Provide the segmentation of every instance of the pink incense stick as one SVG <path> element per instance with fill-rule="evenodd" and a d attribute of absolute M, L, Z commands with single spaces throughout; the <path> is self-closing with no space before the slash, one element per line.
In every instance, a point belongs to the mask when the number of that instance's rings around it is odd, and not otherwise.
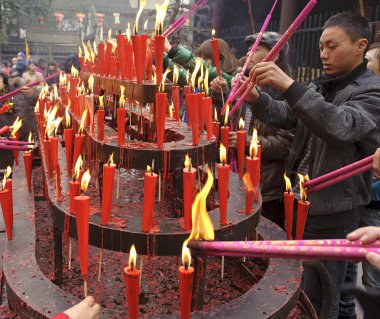
<path fill-rule="evenodd" d="M 9 150 L 25 151 L 30 149 L 31 148 L 27 147 L 12 145 L 0 144 L 0 149 Z"/>
<path fill-rule="evenodd" d="M 360 168 L 365 167 L 367 167 L 370 163 L 372 166 L 372 164 L 374 157 L 375 156 L 371 155 L 363 159 L 348 165 L 336 170 L 321 176 L 313 179 L 303 184 L 305 188 L 306 187 L 309 187 L 322 183 L 331 179 L 342 175 L 343 174 L 349 173 L 355 171 Z M 353 175 L 349 176 L 350 177 Z"/>
<path fill-rule="evenodd" d="M 275 1 L 261 28 L 261 29 L 251 49 L 248 57 L 245 62 L 244 66 L 239 74 L 234 86 L 232 89 L 230 94 L 227 100 L 226 104 L 229 104 L 235 100 L 236 96 L 237 95 L 233 95 L 240 86 L 240 82 L 242 77 L 247 69 L 250 62 L 259 45 L 264 32 L 265 32 L 268 25 L 272 17 L 272 14 L 277 4 L 278 0 L 275 0 Z"/>
<path fill-rule="evenodd" d="M 228 242 L 198 242 L 194 241 L 187 244 L 194 254 L 195 253 L 204 255 L 221 256 L 250 257 L 279 258 L 301 259 L 314 260 L 312 259 L 323 260 L 341 260 L 362 261 L 366 259 L 366 254 L 370 252 L 380 253 L 380 247 L 373 247 L 370 245 L 360 247 L 334 246 L 314 246 L 296 245 L 292 246 L 286 245 L 259 245 L 255 242 L 244 241 Z"/>
<path fill-rule="evenodd" d="M 0 144 L 4 144 L 17 145 L 34 145 L 34 143 L 32 142 L 22 141 L 10 140 L 4 139 L 0 139 Z"/>
<path fill-rule="evenodd" d="M 343 247 L 361 247 L 361 248 L 370 246 L 371 248 L 376 247 L 380 248 L 380 240 L 375 241 L 370 244 L 364 244 L 359 241 L 352 241 L 345 239 L 319 239 L 317 240 L 282 240 L 268 241 L 262 240 L 254 242 L 258 245 L 273 245 L 296 246 L 327 246 L 338 247 L 336 246 Z"/>
<path fill-rule="evenodd" d="M 263 62 L 268 62 L 273 60 L 284 46 L 290 39 L 316 4 L 317 4 L 317 0 L 310 0 L 306 6 L 290 26 L 275 45 L 264 59 Z M 231 110 L 228 117 L 231 117 L 241 105 L 245 98 L 255 85 L 256 84 L 251 82 L 251 79 L 247 79 L 246 82 L 251 83 L 247 87 L 245 92 Z"/>
<path fill-rule="evenodd" d="M 24 86 L 17 89 L 4 95 L 0 97 L 0 101 L 2 101 L 10 98 L 16 95 L 22 91 L 25 87 L 29 87 L 30 88 L 35 86 L 50 79 L 59 75 L 60 73 L 61 72 L 57 72 L 46 78 L 42 80 L 39 80 Z"/>

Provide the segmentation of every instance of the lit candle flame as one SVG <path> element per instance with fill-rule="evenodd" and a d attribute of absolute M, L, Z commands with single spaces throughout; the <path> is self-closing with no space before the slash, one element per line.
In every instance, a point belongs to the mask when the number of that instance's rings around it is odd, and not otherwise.
<path fill-rule="evenodd" d="M 66 75 L 64 71 L 61 71 L 59 77 L 59 82 L 61 85 L 65 85 L 67 80 L 66 77 Z"/>
<path fill-rule="evenodd" d="M 228 118 L 230 107 L 229 103 L 228 105 L 227 103 L 226 107 L 224 121 L 224 126 L 228 126 Z"/>
<path fill-rule="evenodd" d="M 211 35 L 213 39 L 214 38 L 216 33 L 215 29 L 212 29 Z"/>
<path fill-rule="evenodd" d="M 244 130 L 245 126 L 245 123 L 242 117 L 240 117 L 239 124 L 239 130 Z"/>
<path fill-rule="evenodd" d="M 284 177 L 286 185 L 286 190 L 289 194 L 292 190 L 292 187 L 290 179 L 287 177 L 286 173 L 284 173 Z"/>
<path fill-rule="evenodd" d="M 82 51 L 81 46 L 78 46 L 78 56 L 80 59 L 83 55 Z"/>
<path fill-rule="evenodd" d="M 37 100 L 34 110 L 35 113 L 38 113 L 39 111 L 39 107 L 40 103 L 39 105 L 39 100 Z"/>
<path fill-rule="evenodd" d="M 74 174 L 73 176 L 75 181 L 78 181 L 80 173 L 80 171 L 82 167 L 83 163 L 82 157 L 80 154 L 75 164 L 74 169 Z"/>
<path fill-rule="evenodd" d="M 204 63 L 202 62 L 200 70 L 200 75 L 198 79 L 198 87 L 200 91 L 202 88 L 203 79 L 204 75 Z"/>
<path fill-rule="evenodd" d="M 101 44 L 103 41 L 103 27 L 101 27 L 100 32 L 100 39 L 99 40 Z"/>
<path fill-rule="evenodd" d="M 112 31 L 111 27 L 108 31 L 108 41 L 111 42 L 112 38 Z"/>
<path fill-rule="evenodd" d="M 71 70 L 71 77 L 78 77 L 79 73 L 79 71 L 73 66 L 75 65 L 72 65 Z"/>
<path fill-rule="evenodd" d="M 155 31 L 156 35 L 161 35 L 161 34 L 163 31 L 163 25 L 167 10 L 170 0 L 165 0 L 162 5 L 159 5 L 157 1 L 155 5 L 157 13 L 156 16 Z"/>
<path fill-rule="evenodd" d="M 15 121 L 11 127 L 12 128 L 11 137 L 14 138 L 15 138 L 17 133 L 21 127 L 22 125 L 22 120 L 20 120 L 19 116 L 18 116 Z"/>
<path fill-rule="evenodd" d="M 54 100 L 58 100 L 59 96 L 58 93 L 58 89 L 56 84 L 54 84 L 53 87 Z"/>
<path fill-rule="evenodd" d="M 144 24 L 144 32 L 147 33 L 148 31 L 148 20 L 147 18 Z"/>
<path fill-rule="evenodd" d="M 218 117 L 216 108 L 214 108 L 214 121 L 217 122 L 218 122 Z"/>
<path fill-rule="evenodd" d="M 89 170 L 90 169 L 86 170 L 84 174 L 83 175 L 81 182 L 81 190 L 84 192 L 86 192 L 90 181 L 91 177 Z"/>
<path fill-rule="evenodd" d="M 226 147 L 222 144 L 220 144 L 220 162 L 223 164 L 227 163 L 226 162 L 227 155 L 226 154 Z"/>
<path fill-rule="evenodd" d="M 88 87 L 91 95 L 92 93 L 93 95 L 94 85 L 94 76 L 91 74 L 88 80 Z"/>
<path fill-rule="evenodd" d="M 255 134 L 253 134 L 252 137 L 250 145 L 250 155 L 252 159 L 255 157 L 256 157 L 258 149 L 257 140 L 256 138 L 255 140 Z"/>
<path fill-rule="evenodd" d="M 196 87 L 195 88 L 196 82 L 197 73 L 199 72 L 199 71 L 201 67 L 202 62 L 200 58 L 196 58 L 196 61 L 194 70 L 191 76 L 191 83 L 193 91 L 195 91 Z"/>
<path fill-rule="evenodd" d="M 301 201 L 306 201 L 307 197 L 307 194 L 303 185 L 305 182 L 309 181 L 309 179 L 308 175 L 302 176 L 304 175 L 298 174 L 299 180 L 300 189 L 300 193 Z"/>
<path fill-rule="evenodd" d="M 164 73 L 162 77 L 162 80 L 159 91 L 162 92 L 166 91 L 165 90 L 165 84 L 166 78 L 169 72 L 170 74 L 171 70 L 170 68 L 167 68 Z"/>
<path fill-rule="evenodd" d="M 210 95 L 209 94 L 209 70 L 207 66 L 205 68 L 205 73 L 204 80 L 203 82 L 206 96 Z"/>
<path fill-rule="evenodd" d="M 82 134 L 84 130 L 86 117 L 87 115 L 87 109 L 85 109 L 82 115 L 80 123 L 80 126 L 78 130 L 78 134 Z"/>
<path fill-rule="evenodd" d="M 100 96 L 99 97 L 99 108 L 103 110 L 104 108 L 104 95 Z"/>
<path fill-rule="evenodd" d="M 173 102 L 172 101 L 169 107 L 169 117 L 172 118 L 173 118 L 174 106 Z"/>
<path fill-rule="evenodd" d="M 114 164 L 113 159 L 114 153 L 112 153 L 109 157 L 107 164 L 110 166 Z"/>
<path fill-rule="evenodd" d="M 130 269 L 133 271 L 133 270 L 136 265 L 137 253 L 134 245 L 132 245 L 130 251 L 128 264 Z"/>
<path fill-rule="evenodd" d="M 191 159 L 187 153 L 185 156 L 185 160 L 184 165 L 185 167 L 191 169 L 192 165 L 192 163 Z"/>
<path fill-rule="evenodd" d="M 176 85 L 177 85 L 179 76 L 179 70 L 177 66 L 178 65 L 174 65 L 173 74 L 173 84 Z"/>
<path fill-rule="evenodd" d="M 71 126 L 71 118 L 69 112 L 69 106 L 70 108 L 69 104 L 65 109 L 65 120 L 66 128 L 70 128 Z"/>
<path fill-rule="evenodd" d="M 183 266 L 187 269 L 190 266 L 191 262 L 191 256 L 189 248 L 187 246 L 188 240 L 185 240 L 182 247 L 182 262 Z"/>
<path fill-rule="evenodd" d="M 54 121 L 55 135 L 57 135 L 57 133 L 59 126 L 62 121 L 63 118 L 61 117 L 59 117 Z"/>
<path fill-rule="evenodd" d="M 139 19 L 146 4 L 146 0 L 140 0 L 139 5 L 139 9 L 136 16 L 134 28 L 134 34 L 137 35 L 138 33 L 138 27 Z"/>
<path fill-rule="evenodd" d="M 208 177 L 206 183 L 200 192 L 196 196 L 192 206 L 192 230 L 190 235 L 187 241 L 196 240 L 214 240 L 215 237 L 213 224 L 207 212 L 207 208 L 206 203 L 207 197 L 213 185 L 214 178 L 210 169 L 208 167 L 207 171 Z"/>
<path fill-rule="evenodd" d="M 147 173 L 152 173 L 152 169 L 151 166 L 147 165 Z"/>
<path fill-rule="evenodd" d="M 33 136 L 31 130 L 29 133 L 28 140 L 29 143 L 34 143 L 34 141 Z M 33 149 L 33 145 L 31 144 L 28 145 L 29 150 L 25 151 L 25 154 L 27 154 L 31 153 Z"/>
<path fill-rule="evenodd" d="M 7 168 L 5 172 L 4 171 L 3 185 L 2 183 L 3 189 L 4 191 L 6 184 L 6 182 L 7 180 L 10 175 L 11 175 L 12 171 L 11 166 L 7 166 Z"/>
<path fill-rule="evenodd" d="M 126 34 L 128 41 L 129 44 L 131 41 L 131 31 L 130 22 L 128 22 L 128 26 L 126 32 Z"/>

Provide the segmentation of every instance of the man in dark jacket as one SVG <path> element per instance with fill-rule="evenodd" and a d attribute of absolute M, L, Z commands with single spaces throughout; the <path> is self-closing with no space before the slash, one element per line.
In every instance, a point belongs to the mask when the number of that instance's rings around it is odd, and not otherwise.
<path fill-rule="evenodd" d="M 380 79 L 374 76 L 366 67 L 367 62 L 364 58 L 370 35 L 370 26 L 365 18 L 342 13 L 332 17 L 326 22 L 320 40 L 320 54 L 326 74 L 314 81 L 307 87 L 293 80 L 283 72 L 273 63 L 258 63 L 251 72 L 252 78 L 260 87 L 270 86 L 282 92 L 286 101 L 275 101 L 267 94 L 258 92 L 256 88 L 252 90 L 248 99 L 254 104 L 253 113 L 261 120 L 281 128 L 297 128 L 286 166 L 289 173 L 307 175 L 314 178 L 373 154 L 380 141 Z M 345 238 L 348 233 L 358 227 L 360 209 L 370 201 L 371 171 L 353 177 L 335 186 L 310 194 L 309 199 L 311 203 L 304 236 L 305 239 L 336 238 Z M 333 283 L 333 307 L 329 318 L 355 318 L 355 309 L 353 304 L 345 308 L 345 314 L 339 304 L 342 284 L 346 275 L 347 262 L 343 261 L 324 261 Z M 316 274 L 310 269 L 305 269 L 303 280 L 304 288 L 318 313 L 321 303 L 321 286 Z M 299 187 L 295 194 L 299 196 Z"/>

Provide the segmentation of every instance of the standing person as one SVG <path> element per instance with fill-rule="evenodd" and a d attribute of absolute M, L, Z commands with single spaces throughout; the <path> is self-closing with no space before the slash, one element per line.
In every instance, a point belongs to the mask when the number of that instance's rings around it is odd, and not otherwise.
<path fill-rule="evenodd" d="M 48 66 L 47 73 L 45 78 L 50 76 L 54 74 L 59 72 L 60 70 L 57 65 L 57 63 L 53 61 L 49 61 Z M 54 84 L 58 84 L 59 82 L 59 75 L 56 76 L 46 81 L 48 84 L 50 86 Z"/>
<path fill-rule="evenodd" d="M 270 86 L 282 92 L 286 102 L 273 100 L 269 95 L 254 88 L 250 93 L 248 98 L 253 104 L 254 117 L 281 128 L 296 128 L 295 135 L 286 165 L 293 178 L 297 172 L 314 178 L 337 169 L 373 154 L 380 141 L 380 79 L 367 69 L 367 62 L 364 58 L 371 33 L 371 29 L 367 19 L 347 13 L 340 13 L 328 19 L 325 23 L 320 40 L 320 55 L 326 74 L 315 80 L 308 86 L 304 86 L 288 76 L 272 62 L 261 62 L 254 66 L 251 73 L 253 81 L 261 87 Z M 310 207 L 304 234 L 305 239 L 345 238 L 347 234 L 359 226 L 359 212 L 370 200 L 371 173 L 367 172 L 353 177 L 338 184 L 311 194 L 308 198 Z M 333 301 L 330 319 L 355 318 L 355 303 L 345 305 L 344 309 L 340 307 L 341 287 L 344 281 L 347 267 L 347 261 L 323 261 L 333 283 Z M 317 275 L 313 270 L 306 267 L 303 276 L 303 287 L 318 313 L 320 309 L 322 299 L 321 284 Z M 299 199 L 299 187 L 294 189 L 296 198 Z"/>
<path fill-rule="evenodd" d="M 10 75 L 11 67 L 9 62 L 8 61 L 4 61 L 3 64 L 2 71 L 8 76 Z"/>
<path fill-rule="evenodd" d="M 38 71 L 37 70 L 37 65 L 34 61 L 30 61 L 28 67 L 27 72 L 25 72 L 22 76 L 25 85 L 36 82 L 37 81 L 43 81 L 44 78 L 42 74 Z"/>

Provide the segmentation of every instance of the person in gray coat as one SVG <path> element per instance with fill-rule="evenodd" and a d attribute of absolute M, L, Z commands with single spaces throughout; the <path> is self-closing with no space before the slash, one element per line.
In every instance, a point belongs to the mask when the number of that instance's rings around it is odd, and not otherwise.
<path fill-rule="evenodd" d="M 295 128 L 295 135 L 286 165 L 287 173 L 295 177 L 297 173 L 315 178 L 373 154 L 380 143 L 380 79 L 367 70 L 367 61 L 363 58 L 367 50 L 371 31 L 368 21 L 363 17 L 342 13 L 331 17 L 326 21 L 320 40 L 320 56 L 326 73 L 306 86 L 292 79 L 271 62 L 258 63 L 251 71 L 251 79 L 261 87 L 269 86 L 283 93 L 284 101 L 277 101 L 255 88 L 250 93 L 247 99 L 253 103 L 252 109 L 253 113 L 259 120 L 280 128 L 289 129 Z M 348 179 L 338 184 L 311 194 L 308 198 L 310 207 L 304 234 L 305 239 L 345 238 L 347 234 L 358 227 L 360 210 L 370 201 L 370 195 L 372 172 L 367 172 Z M 324 264 L 330 274 L 333 285 L 333 306 L 329 318 L 356 318 L 354 301 L 340 306 L 341 289 L 346 273 L 347 261 L 325 261 Z M 317 274 L 306 268 L 303 277 L 303 287 L 318 313 L 321 305 L 321 287 Z M 295 186 L 295 196 L 299 198 L 299 188 Z M 293 179 L 294 185 L 298 186 L 298 179 Z"/>

